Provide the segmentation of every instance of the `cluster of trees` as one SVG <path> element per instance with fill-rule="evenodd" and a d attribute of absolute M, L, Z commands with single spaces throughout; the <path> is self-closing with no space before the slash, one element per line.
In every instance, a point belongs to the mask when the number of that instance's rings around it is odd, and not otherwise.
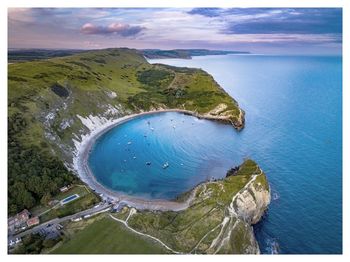
<path fill-rule="evenodd" d="M 65 185 L 75 182 L 77 178 L 64 166 L 63 162 L 56 157 L 50 154 L 48 148 L 45 148 L 45 142 L 41 147 L 30 145 L 25 145 L 20 138 L 27 126 L 27 122 L 19 112 L 8 118 L 8 207 L 9 214 L 14 214 L 26 208 L 29 209 L 40 203 L 45 204 L 50 201 L 51 197 L 59 192 L 59 188 Z"/>
<path fill-rule="evenodd" d="M 22 239 L 22 241 L 21 245 L 16 248 L 13 252 L 13 253 L 18 254 L 40 254 L 46 247 L 46 249 L 51 248 L 62 239 L 58 236 L 57 238 L 51 239 L 45 239 L 45 237 L 38 234 L 31 234 L 26 236 Z"/>
<path fill-rule="evenodd" d="M 150 70 L 145 70 L 137 73 L 137 79 L 139 82 L 155 89 L 167 87 L 175 76 L 174 74 L 168 71 L 155 69 L 148 69 Z"/>

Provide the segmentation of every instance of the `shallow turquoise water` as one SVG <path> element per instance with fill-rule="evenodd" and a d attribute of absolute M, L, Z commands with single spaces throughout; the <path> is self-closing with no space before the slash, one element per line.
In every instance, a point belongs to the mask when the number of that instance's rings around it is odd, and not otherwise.
<path fill-rule="evenodd" d="M 229 126 L 195 118 L 177 113 L 165 113 L 142 117 L 126 123 L 108 132 L 98 140 L 89 159 L 89 163 L 98 180 L 108 187 L 131 194 L 153 198 L 172 198 L 206 179 L 224 176 L 229 167 L 240 164 L 244 158 L 249 157 L 257 161 L 269 178 L 273 195 L 273 199 L 266 216 L 255 228 L 256 235 L 263 253 L 271 253 L 273 248 L 277 246 L 280 253 L 342 253 L 342 139 L 341 104 L 342 86 L 341 57 L 302 57 L 280 56 L 228 56 L 199 57 L 189 60 L 170 59 L 154 61 L 178 66 L 199 67 L 212 74 L 217 82 L 231 95 L 235 98 L 246 112 L 246 127 L 239 133 Z M 170 163 L 168 168 L 162 169 L 165 162 Z M 152 162 L 149 166 L 145 162 Z"/>

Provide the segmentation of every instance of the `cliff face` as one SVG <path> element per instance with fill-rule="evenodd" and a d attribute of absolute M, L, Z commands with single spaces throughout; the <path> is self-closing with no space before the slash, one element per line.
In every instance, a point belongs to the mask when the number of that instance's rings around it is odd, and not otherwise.
<path fill-rule="evenodd" d="M 260 250 L 257 242 L 255 238 L 252 226 L 251 226 L 259 221 L 268 207 L 271 198 L 269 185 L 266 176 L 256 164 L 256 170 L 251 174 L 251 178 L 241 190 L 234 195 L 228 209 L 230 216 L 229 218 L 231 223 L 227 230 L 226 236 L 224 236 L 220 248 L 215 252 L 224 253 L 249 254 L 259 254 Z M 239 169 L 237 173 L 239 173 L 246 161 Z"/>
<path fill-rule="evenodd" d="M 233 204 L 238 217 L 244 221 L 249 224 L 256 224 L 260 220 L 268 206 L 270 202 L 271 198 L 270 191 L 265 174 L 260 170 L 261 174 L 256 177 L 243 191 L 238 194 Z"/>
<path fill-rule="evenodd" d="M 181 253 L 214 254 L 218 253 L 229 254 L 260 254 L 259 247 L 254 235 L 252 224 L 258 222 L 266 209 L 270 201 L 270 192 L 268 183 L 265 175 L 256 163 L 251 160 L 246 160 L 239 168 L 235 174 L 222 180 L 204 183 L 198 186 L 193 190 L 194 196 L 190 202 L 190 206 L 186 209 L 178 212 L 170 211 L 165 212 L 155 211 L 145 211 L 131 212 L 126 223 L 135 230 L 156 237 L 177 252 Z M 119 218 L 121 219 L 127 214 L 121 214 Z"/>

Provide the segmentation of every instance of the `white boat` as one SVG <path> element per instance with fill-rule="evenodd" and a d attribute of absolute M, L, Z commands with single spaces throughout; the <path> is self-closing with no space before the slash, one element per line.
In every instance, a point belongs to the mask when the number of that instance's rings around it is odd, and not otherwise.
<path fill-rule="evenodd" d="M 167 162 L 163 165 L 163 169 L 165 169 L 169 167 L 169 163 Z"/>
<path fill-rule="evenodd" d="M 131 142 L 130 140 L 127 144 L 129 145 L 133 143 Z"/>
<path fill-rule="evenodd" d="M 154 131 L 154 128 L 151 127 L 151 129 L 150 127 L 151 131 Z"/>

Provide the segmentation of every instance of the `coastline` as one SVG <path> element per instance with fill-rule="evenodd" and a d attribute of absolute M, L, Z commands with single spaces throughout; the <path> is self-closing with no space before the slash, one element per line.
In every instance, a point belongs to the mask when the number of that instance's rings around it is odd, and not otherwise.
<path fill-rule="evenodd" d="M 109 189 L 96 180 L 96 179 L 88 165 L 88 159 L 91 149 L 98 138 L 111 129 L 121 124 L 141 116 L 145 115 L 169 112 L 177 112 L 193 116 L 202 119 L 212 120 L 222 122 L 226 124 L 230 124 L 239 131 L 244 126 L 244 120 L 242 121 L 243 125 L 236 125 L 226 118 L 218 117 L 207 115 L 200 115 L 192 111 L 180 109 L 163 109 L 159 110 L 149 111 L 129 115 L 109 121 L 99 126 L 93 130 L 87 135 L 81 137 L 81 141 L 79 142 L 75 140 L 76 151 L 73 157 L 73 165 L 76 172 L 80 179 L 104 199 L 109 199 L 113 202 L 119 202 L 133 207 L 139 209 L 144 209 L 166 211 L 178 211 L 186 209 L 189 206 L 193 199 L 197 188 L 192 189 L 190 196 L 186 200 L 182 202 L 160 199 L 152 199 L 152 200 L 135 197 Z M 245 113 L 241 109 L 241 115 Z"/>

